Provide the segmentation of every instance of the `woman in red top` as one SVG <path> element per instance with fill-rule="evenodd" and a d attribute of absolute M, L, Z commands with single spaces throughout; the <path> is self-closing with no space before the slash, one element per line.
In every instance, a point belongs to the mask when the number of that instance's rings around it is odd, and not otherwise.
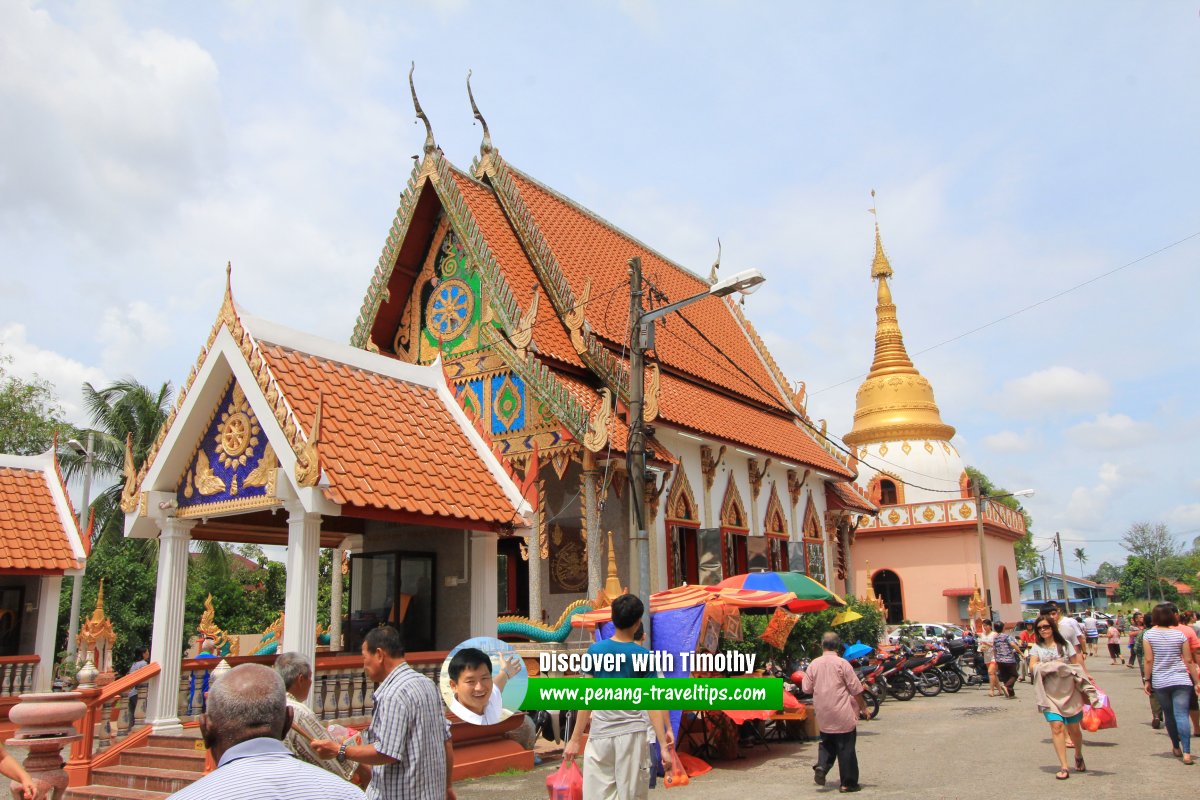
<path fill-rule="evenodd" d="M 1024 621 L 1016 623 L 1017 638 L 1019 645 L 1021 675 L 1020 680 L 1025 681 L 1027 677 L 1031 684 L 1033 679 L 1028 670 L 1028 648 L 1037 641 L 1031 629 Z"/>

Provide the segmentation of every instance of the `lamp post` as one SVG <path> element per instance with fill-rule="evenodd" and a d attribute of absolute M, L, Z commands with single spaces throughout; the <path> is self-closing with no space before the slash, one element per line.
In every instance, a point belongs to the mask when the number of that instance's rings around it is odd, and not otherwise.
<path fill-rule="evenodd" d="M 628 447 L 630 488 L 636 534 L 633 538 L 636 547 L 638 567 L 638 594 L 644 605 L 643 624 L 648 642 L 650 634 L 649 591 L 650 575 L 645 488 L 646 472 L 644 406 L 644 352 L 654 347 L 654 322 L 668 314 L 711 296 L 722 297 L 738 292 L 749 295 L 765 280 L 759 270 L 747 270 L 715 283 L 706 291 L 648 312 L 643 309 L 642 265 L 639 256 L 629 259 L 631 289 L 630 386 L 628 412 L 629 442 Z"/>
<path fill-rule="evenodd" d="M 976 507 L 976 522 L 978 542 L 980 554 L 980 568 L 983 575 L 982 588 L 985 602 L 989 611 L 989 615 L 993 614 L 991 596 L 989 587 L 990 575 L 987 558 L 983 519 L 984 503 L 985 499 L 999 499 L 1005 497 L 1025 497 L 1034 495 L 1036 490 L 1028 489 L 992 496 L 984 495 L 978 480 L 973 480 L 973 485 Z"/>
<path fill-rule="evenodd" d="M 72 439 L 67 443 L 69 447 L 84 458 L 82 501 L 78 511 L 78 522 L 81 535 L 87 536 L 86 528 L 93 468 L 94 450 L 94 432 L 89 430 L 86 449 L 79 441 Z M 76 644 L 79 627 L 81 592 L 84 574 L 82 569 L 73 579 L 67 645 L 69 653 Z"/>

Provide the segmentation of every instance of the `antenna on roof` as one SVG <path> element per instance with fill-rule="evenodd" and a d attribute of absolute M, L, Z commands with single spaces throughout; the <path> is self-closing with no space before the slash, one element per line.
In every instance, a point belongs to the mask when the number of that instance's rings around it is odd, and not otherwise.
<path fill-rule="evenodd" d="M 412 62 L 410 67 L 409 80 L 413 103 L 417 118 L 424 122 L 427 134 L 423 150 L 427 153 L 431 153 L 436 147 L 436 143 L 432 131 L 431 125 L 429 120 L 422 108 L 418 100 L 413 79 L 413 74 L 415 71 L 415 62 Z"/>
<path fill-rule="evenodd" d="M 467 86 L 469 98 L 474 117 L 481 124 L 483 131 L 483 138 L 481 142 L 480 149 L 481 155 L 489 153 L 493 150 L 493 146 L 488 127 L 486 121 L 480 111 L 474 99 L 470 83 L 472 72 L 469 68 L 467 78 Z"/>

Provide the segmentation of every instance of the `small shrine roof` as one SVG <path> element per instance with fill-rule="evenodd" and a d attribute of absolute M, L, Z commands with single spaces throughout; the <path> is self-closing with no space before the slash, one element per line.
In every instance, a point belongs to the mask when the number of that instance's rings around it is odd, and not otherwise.
<path fill-rule="evenodd" d="M 79 527 L 52 449 L 46 453 L 34 456 L 0 455 L 0 573 L 16 574 L 74 574 L 83 567 L 86 553 Z"/>
<path fill-rule="evenodd" d="M 320 424 L 317 439 L 320 464 L 328 485 L 324 494 L 333 502 L 360 508 L 402 512 L 504 526 L 521 522 L 515 496 L 517 485 L 485 443 L 482 454 L 473 436 L 478 436 L 446 386 L 440 364 L 422 368 L 332 342 L 321 342 L 320 353 L 308 352 L 283 328 L 244 318 L 246 329 L 256 336 L 265 361 L 302 427 L 311 430 L 320 404 Z M 497 471 L 506 478 L 508 493 Z"/>
<path fill-rule="evenodd" d="M 833 507 L 861 511 L 872 514 L 878 513 L 879 508 L 867 498 L 853 482 L 826 483 L 826 490 L 827 504 Z"/>

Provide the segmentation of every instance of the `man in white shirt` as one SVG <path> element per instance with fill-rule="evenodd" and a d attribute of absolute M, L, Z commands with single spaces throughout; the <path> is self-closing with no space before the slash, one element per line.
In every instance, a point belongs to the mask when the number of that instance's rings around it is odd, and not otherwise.
<path fill-rule="evenodd" d="M 519 673 L 521 665 L 519 657 L 508 652 L 501 657 L 504 668 L 493 678 L 492 663 L 487 653 L 476 648 L 463 648 L 452 657 L 448 667 L 449 683 L 455 697 L 449 703 L 450 711 L 461 720 L 478 725 L 489 725 L 498 723 L 509 716 L 502 704 L 502 691 L 509 678 Z"/>
<path fill-rule="evenodd" d="M 1061 614 L 1058 604 L 1052 601 L 1042 605 L 1041 613 L 1052 618 L 1057 621 L 1059 631 L 1064 639 L 1075 647 L 1080 656 L 1080 664 L 1084 665 L 1086 661 L 1086 638 L 1083 627 L 1071 617 Z"/>

